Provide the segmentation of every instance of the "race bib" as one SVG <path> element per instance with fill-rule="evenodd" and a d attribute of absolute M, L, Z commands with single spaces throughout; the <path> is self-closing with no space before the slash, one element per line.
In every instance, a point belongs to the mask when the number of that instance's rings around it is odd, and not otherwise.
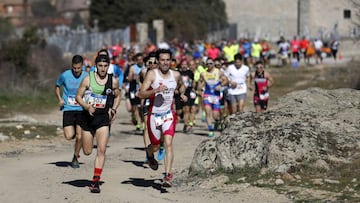
<path fill-rule="evenodd" d="M 95 108 L 105 108 L 107 99 L 107 96 L 105 95 L 98 95 L 91 93 L 89 98 L 89 102 L 87 102 Z"/>
<path fill-rule="evenodd" d="M 219 100 L 219 97 L 217 96 L 212 95 L 207 97 L 208 102 L 213 104 L 217 104 Z"/>
<path fill-rule="evenodd" d="M 269 93 L 267 92 L 264 93 L 259 95 L 261 101 L 262 100 L 268 100 L 269 98 Z"/>
<path fill-rule="evenodd" d="M 130 92 L 130 97 L 131 99 L 135 99 L 135 92 Z"/>
<path fill-rule="evenodd" d="M 145 99 L 145 106 L 150 106 L 150 99 Z"/>
<path fill-rule="evenodd" d="M 169 121 L 173 120 L 173 116 L 171 111 L 169 111 L 169 112 L 163 115 L 155 115 L 155 124 L 156 126 L 160 126 L 164 123 L 168 121 Z"/>
<path fill-rule="evenodd" d="M 244 83 L 238 83 L 236 87 L 238 89 L 244 89 Z"/>
<path fill-rule="evenodd" d="M 78 102 L 76 101 L 75 96 L 68 96 L 67 103 L 68 105 L 73 106 L 79 106 Z"/>
<path fill-rule="evenodd" d="M 195 99 L 196 97 L 196 93 L 192 91 L 190 93 L 190 97 L 191 99 Z"/>

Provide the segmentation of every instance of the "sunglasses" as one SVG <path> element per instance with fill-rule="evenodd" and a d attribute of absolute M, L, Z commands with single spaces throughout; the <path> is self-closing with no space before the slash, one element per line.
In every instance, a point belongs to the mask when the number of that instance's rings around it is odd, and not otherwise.
<path fill-rule="evenodd" d="M 207 65 L 213 65 L 215 63 L 210 62 L 208 63 L 205 64 Z"/>
<path fill-rule="evenodd" d="M 215 63 L 215 66 L 221 66 L 221 64 L 217 63 Z"/>
<path fill-rule="evenodd" d="M 156 62 L 148 62 L 149 65 L 156 64 L 158 63 Z"/>

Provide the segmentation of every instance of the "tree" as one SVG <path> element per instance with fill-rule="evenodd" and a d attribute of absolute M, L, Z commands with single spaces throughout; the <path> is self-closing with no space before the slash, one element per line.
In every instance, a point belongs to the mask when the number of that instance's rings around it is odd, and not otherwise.
<path fill-rule="evenodd" d="M 51 3 L 47 0 L 39 0 L 41 1 L 36 1 L 32 3 L 31 4 L 31 10 L 34 16 L 37 17 L 54 17 L 57 15 L 56 8 L 50 4 Z"/>
<path fill-rule="evenodd" d="M 11 35 L 15 34 L 15 30 L 11 23 L 6 19 L 1 17 L 0 18 L 0 41 L 6 41 L 10 36 L 11 38 Z"/>
<path fill-rule="evenodd" d="M 225 3 L 221 0 L 136 0 L 107 0 L 105 1 L 92 1 L 90 7 L 90 16 L 92 23 L 97 18 L 100 31 L 105 31 L 110 29 L 123 28 L 131 24 L 139 22 L 146 22 L 151 24 L 152 20 L 157 19 L 164 19 L 166 36 L 170 38 L 179 37 L 186 40 L 198 38 L 203 38 L 208 32 L 223 28 L 227 26 L 227 16 L 225 10 Z"/>

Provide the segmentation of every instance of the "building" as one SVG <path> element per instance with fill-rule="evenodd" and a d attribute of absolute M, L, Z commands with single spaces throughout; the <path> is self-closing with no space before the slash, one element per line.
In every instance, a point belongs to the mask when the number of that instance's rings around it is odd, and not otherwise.
<path fill-rule="evenodd" d="M 2 17 L 9 20 L 9 22 L 13 24 L 16 27 L 20 27 L 26 24 L 29 19 L 32 15 L 30 5 L 27 0 L 0 0 L 0 17 Z"/>
<path fill-rule="evenodd" d="M 356 8 L 352 2 L 353 0 L 271 0 L 224 0 L 226 7 L 228 18 L 230 24 L 236 24 L 237 38 L 246 37 L 252 38 L 259 37 L 266 37 L 275 40 L 282 36 L 290 38 L 295 35 L 302 36 L 327 38 L 332 36 L 347 37 L 351 37 L 359 34 L 360 28 L 353 22 L 359 20 L 357 16 L 360 8 Z M 360 2 L 359 0 L 354 0 L 355 1 Z"/>

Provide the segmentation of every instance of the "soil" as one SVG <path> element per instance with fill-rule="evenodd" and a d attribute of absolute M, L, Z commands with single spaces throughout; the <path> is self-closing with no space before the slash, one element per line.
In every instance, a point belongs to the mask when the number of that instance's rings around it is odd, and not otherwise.
<path fill-rule="evenodd" d="M 258 188 L 243 184 L 232 185 L 224 184 L 225 179 L 220 177 L 210 180 L 197 181 L 189 179 L 187 173 L 196 147 L 202 141 L 208 139 L 205 125 L 197 118 L 197 125 L 194 130 L 195 134 L 185 134 L 181 132 L 183 124 L 178 124 L 174 142 L 175 158 L 173 166 L 174 179 L 172 188 L 162 188 L 160 182 L 164 168 L 164 164 L 162 160 L 157 171 L 152 170 L 143 162 L 145 158 L 144 146 L 142 136 L 136 133 L 135 128 L 130 122 L 129 114 L 125 109 L 124 105 L 121 105 L 115 122 L 112 126 L 112 131 L 106 154 L 106 161 L 102 176 L 101 194 L 91 194 L 88 188 L 93 174 L 93 165 L 96 148 L 90 156 L 86 156 L 81 153 L 80 162 L 80 168 L 74 169 L 69 166 L 72 157 L 74 141 L 65 140 L 60 129 L 55 138 L 45 138 L 21 140 L 0 142 L 0 176 L 2 184 L 0 186 L 0 202 L 145 202 L 235 202 L 289 202 L 288 198 L 269 189 Z M 54 110 L 48 114 L 29 115 L 39 123 L 56 124 L 61 130 L 62 118 L 62 112 Z M 218 132 L 215 136 L 221 136 Z"/>

